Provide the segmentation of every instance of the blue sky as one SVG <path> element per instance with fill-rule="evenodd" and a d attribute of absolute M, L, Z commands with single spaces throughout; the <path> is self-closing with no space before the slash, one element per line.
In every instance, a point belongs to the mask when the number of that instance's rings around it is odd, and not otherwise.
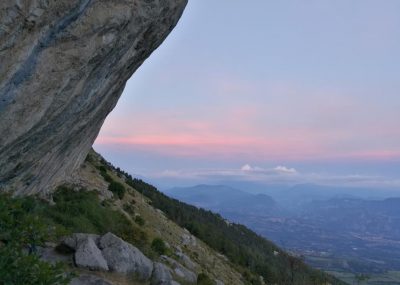
<path fill-rule="evenodd" d="M 377 186 L 399 186 L 400 146 L 400 131 L 397 125 L 400 120 L 400 58 L 398 54 L 400 47 L 400 2 L 395 0 L 375 1 L 317 0 L 311 1 L 275 1 L 255 0 L 250 2 L 226 0 L 191 0 L 179 24 L 162 46 L 146 61 L 129 82 L 117 106 L 108 118 L 94 147 L 115 164 L 133 173 L 144 175 L 152 179 L 185 179 L 190 183 L 217 177 L 226 177 L 275 181 L 355 184 Z"/>

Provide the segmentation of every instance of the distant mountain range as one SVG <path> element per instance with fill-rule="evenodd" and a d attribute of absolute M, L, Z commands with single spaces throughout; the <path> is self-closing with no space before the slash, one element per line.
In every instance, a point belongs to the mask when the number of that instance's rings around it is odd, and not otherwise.
<path fill-rule="evenodd" d="M 242 214 L 257 213 L 261 212 L 273 214 L 273 212 L 278 211 L 278 206 L 272 197 L 264 194 L 251 194 L 228 186 L 220 185 L 197 185 L 197 186 L 186 188 L 173 188 L 166 191 L 167 194 L 179 200 L 187 202 L 198 207 L 212 210 L 221 213 L 227 212 L 244 213 Z"/>
<path fill-rule="evenodd" d="M 400 197 L 387 198 L 391 196 L 399 196 L 400 193 L 392 190 L 383 190 L 322 186 L 310 184 L 303 184 L 290 187 L 274 187 L 256 188 L 261 185 L 252 185 L 245 191 L 223 185 L 201 185 L 184 188 L 174 188 L 164 191 L 169 195 L 182 201 L 207 209 L 213 210 L 232 221 L 245 224 L 257 232 L 291 251 L 305 256 L 306 261 L 315 266 L 326 270 L 370 273 L 391 270 L 400 270 Z M 242 187 L 247 184 L 237 184 Z M 258 193 L 262 188 L 263 194 Z"/>

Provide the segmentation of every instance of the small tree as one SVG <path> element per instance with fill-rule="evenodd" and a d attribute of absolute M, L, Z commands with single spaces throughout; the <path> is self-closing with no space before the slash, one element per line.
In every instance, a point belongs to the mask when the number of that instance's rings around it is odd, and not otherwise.
<path fill-rule="evenodd" d="M 117 195 L 119 199 L 123 199 L 124 195 L 126 191 L 125 187 L 120 183 L 115 181 L 112 181 L 109 185 L 108 190 L 112 192 Z"/>
<path fill-rule="evenodd" d="M 167 248 L 164 241 L 160 238 L 155 238 L 152 243 L 151 245 L 152 249 L 160 255 L 166 254 Z"/>

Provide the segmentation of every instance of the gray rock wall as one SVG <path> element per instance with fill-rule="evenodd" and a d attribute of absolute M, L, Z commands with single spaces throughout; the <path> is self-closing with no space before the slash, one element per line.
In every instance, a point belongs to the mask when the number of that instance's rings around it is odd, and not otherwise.
<path fill-rule="evenodd" d="M 26 195 L 39 193 L 44 197 L 58 184 L 64 181 L 82 163 L 91 147 L 106 117 L 115 106 L 124 88 L 126 82 L 143 62 L 162 42 L 178 22 L 188 0 L 0 0 L 0 190 Z"/>

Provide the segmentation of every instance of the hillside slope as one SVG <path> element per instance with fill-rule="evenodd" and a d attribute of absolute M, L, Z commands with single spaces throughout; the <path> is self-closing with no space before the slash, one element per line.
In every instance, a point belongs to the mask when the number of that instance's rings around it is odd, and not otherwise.
<path fill-rule="evenodd" d="M 28 245 L 29 251 L 47 261 L 62 261 L 67 267 L 66 272 L 74 272 L 82 278 L 104 278 L 105 283 L 74 282 L 70 285 L 93 284 L 110 284 L 119 285 L 136 284 L 167 285 L 180 284 L 223 285 L 260 284 L 339 285 L 344 283 L 325 273 L 309 268 L 299 259 L 287 254 L 273 244 L 241 225 L 230 223 L 218 215 L 175 200 L 166 196 L 150 185 L 129 175 L 108 163 L 95 152 L 91 152 L 80 169 L 75 174 L 71 181 L 54 192 L 52 203 L 30 197 L 13 199 L 5 195 L 0 195 L 0 263 L 7 267 L 10 262 L 2 255 L 13 242 L 11 236 L 15 236 L 15 229 L 22 228 L 23 242 Z M 138 261 L 134 261 L 134 271 L 146 275 L 144 279 L 135 274 L 125 274 L 122 267 L 115 266 L 115 262 L 124 262 L 133 256 L 126 252 L 137 251 Z M 4 281 L 0 267 L 0 284 L 39 284 L 31 283 L 9 282 L 16 276 L 9 276 Z M 168 275 L 169 282 L 158 282 L 166 276 L 159 276 L 159 281 L 153 281 L 157 266 L 166 269 L 157 272 L 161 275 Z M 34 230 L 28 237 L 40 237 L 39 247 L 33 246 L 31 241 L 26 241 L 26 231 L 30 232 Z M 45 243 L 39 229 L 46 229 L 55 233 Z M 108 240 L 108 246 L 122 245 L 110 254 L 104 251 L 104 240 Z M 6 275 L 13 270 L 19 274 L 21 270 L 17 267 L 2 272 Z M 41 282 L 41 284 L 67 284 L 63 283 Z M 121 261 L 114 257 L 119 255 L 125 261 Z M 22 261 L 27 253 L 22 250 Z M 32 221 L 39 227 L 32 228 Z M 70 249 L 75 252 L 72 257 Z"/>
<path fill-rule="evenodd" d="M 308 267 L 300 260 L 287 254 L 270 242 L 241 225 L 231 223 L 223 219 L 220 215 L 189 205 L 168 197 L 160 192 L 154 187 L 140 180 L 132 178 L 130 175 L 115 167 L 91 152 L 89 162 L 96 158 L 95 168 L 103 167 L 107 169 L 107 173 L 116 174 L 124 185 L 134 191 L 145 203 L 134 204 L 138 211 L 148 222 L 149 231 L 153 235 L 161 232 L 168 243 L 175 246 L 180 243 L 179 238 L 186 233 L 186 229 L 193 235 L 197 237 L 208 250 L 206 251 L 210 256 L 206 257 L 203 250 L 187 253 L 201 264 L 202 269 L 207 271 L 210 275 L 223 281 L 227 284 L 236 284 L 247 283 L 260 284 L 260 275 L 267 284 L 345 284 L 340 281 L 326 274 Z M 149 214 L 155 212 L 162 216 Z M 210 263 L 211 256 L 214 261 Z M 174 229 L 175 233 L 169 229 Z"/>

